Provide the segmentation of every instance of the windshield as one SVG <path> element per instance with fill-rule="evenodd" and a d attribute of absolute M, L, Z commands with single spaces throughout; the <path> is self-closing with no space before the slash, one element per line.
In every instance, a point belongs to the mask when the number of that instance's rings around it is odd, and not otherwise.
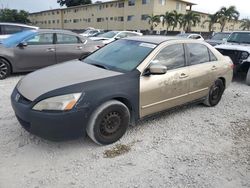
<path fill-rule="evenodd" d="M 111 32 L 104 33 L 98 36 L 99 37 L 108 38 L 112 38 L 119 32 L 109 31 Z"/>
<path fill-rule="evenodd" d="M 31 35 L 31 34 L 37 32 L 33 30 L 28 30 L 30 31 L 26 31 L 17 33 L 2 41 L 2 45 L 4 45 L 6 47 L 11 47 L 15 46 L 21 42 L 26 38 Z"/>
<path fill-rule="evenodd" d="M 220 40 L 227 39 L 230 35 L 230 33 L 217 33 L 210 39 L 215 40 Z"/>
<path fill-rule="evenodd" d="M 228 39 L 227 42 L 236 43 L 243 43 L 250 44 L 250 31 L 249 33 L 247 32 L 234 32 L 236 33 L 232 33 Z"/>
<path fill-rule="evenodd" d="M 89 56 L 83 60 L 86 63 L 91 64 L 104 68 L 117 71 L 126 72 L 134 70 L 149 54 L 156 46 L 155 44 L 147 43 L 131 40 L 119 40 L 117 41 L 112 43 L 102 48 Z"/>

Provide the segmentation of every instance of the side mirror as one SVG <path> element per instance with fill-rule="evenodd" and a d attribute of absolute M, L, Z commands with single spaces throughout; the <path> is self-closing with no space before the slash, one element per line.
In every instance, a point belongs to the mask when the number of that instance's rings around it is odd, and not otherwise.
<path fill-rule="evenodd" d="M 17 46 L 21 48 L 26 47 L 29 45 L 25 42 L 22 42 L 17 45 Z"/>
<path fill-rule="evenodd" d="M 157 64 L 151 64 L 149 68 L 149 73 L 154 75 L 158 75 L 165 74 L 167 71 L 167 67 L 165 65 Z"/>

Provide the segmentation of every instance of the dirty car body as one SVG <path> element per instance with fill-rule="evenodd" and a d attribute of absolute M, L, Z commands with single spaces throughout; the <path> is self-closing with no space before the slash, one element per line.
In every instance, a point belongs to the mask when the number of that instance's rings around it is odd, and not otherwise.
<path fill-rule="evenodd" d="M 87 132 L 90 137 L 98 144 L 109 144 L 118 140 L 126 131 L 127 124 L 134 124 L 139 120 L 161 111 L 194 101 L 199 100 L 204 101 L 211 92 L 211 88 L 217 80 L 224 84 L 222 94 L 225 88 L 230 84 L 232 77 L 232 64 L 229 58 L 223 56 L 216 50 L 208 44 L 203 42 L 186 39 L 181 39 L 165 37 L 147 36 L 143 37 L 133 37 L 119 40 L 108 45 L 95 52 L 81 61 L 73 61 L 49 67 L 32 73 L 22 79 L 17 85 L 12 94 L 11 99 L 13 108 L 19 121 L 26 130 L 40 136 L 52 139 L 78 136 L 83 135 Z M 199 52 L 203 49 L 204 54 Z M 39 84 L 39 88 L 35 87 Z"/>

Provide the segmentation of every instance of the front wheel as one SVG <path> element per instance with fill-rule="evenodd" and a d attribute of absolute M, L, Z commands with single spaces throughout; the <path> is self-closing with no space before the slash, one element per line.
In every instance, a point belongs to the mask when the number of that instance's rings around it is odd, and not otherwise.
<path fill-rule="evenodd" d="M 127 106 L 120 102 L 115 100 L 110 100 L 112 101 L 105 102 L 94 111 L 90 118 L 90 120 L 87 126 L 86 130 L 88 135 L 92 140 L 98 144 L 102 145 L 106 145 L 111 144 L 119 140 L 125 133 L 128 127 L 130 120 L 130 113 L 127 107 Z"/>
<path fill-rule="evenodd" d="M 11 72 L 11 68 L 10 65 L 5 59 L 1 58 L 0 59 L 0 80 L 2 80 L 9 76 Z"/>
<path fill-rule="evenodd" d="M 216 106 L 220 101 L 225 89 L 225 87 L 222 80 L 221 79 L 217 79 L 219 80 L 216 80 L 210 89 L 209 94 L 207 96 L 205 101 L 204 102 L 205 105 L 208 106 L 213 107 L 211 106 Z"/>
<path fill-rule="evenodd" d="M 250 86 L 250 68 L 249 66 L 248 72 L 246 78 L 246 84 Z"/>

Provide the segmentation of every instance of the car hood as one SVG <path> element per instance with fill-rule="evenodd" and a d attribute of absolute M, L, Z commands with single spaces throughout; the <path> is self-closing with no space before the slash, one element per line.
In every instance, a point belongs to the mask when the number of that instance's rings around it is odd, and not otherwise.
<path fill-rule="evenodd" d="M 122 74 L 123 73 L 103 69 L 83 62 L 78 60 L 74 60 L 68 62 L 57 65 L 52 66 L 39 70 L 29 74 L 19 81 L 17 85 L 17 89 L 20 94 L 31 101 L 33 101 L 40 96 L 46 93 L 54 90 L 72 85 L 81 83 L 110 77 L 115 76 Z"/>
<path fill-rule="evenodd" d="M 226 43 L 228 44 L 223 44 L 215 46 L 216 49 L 232 50 L 242 51 L 246 51 L 250 53 L 250 45 L 242 44 L 236 44 Z"/>

